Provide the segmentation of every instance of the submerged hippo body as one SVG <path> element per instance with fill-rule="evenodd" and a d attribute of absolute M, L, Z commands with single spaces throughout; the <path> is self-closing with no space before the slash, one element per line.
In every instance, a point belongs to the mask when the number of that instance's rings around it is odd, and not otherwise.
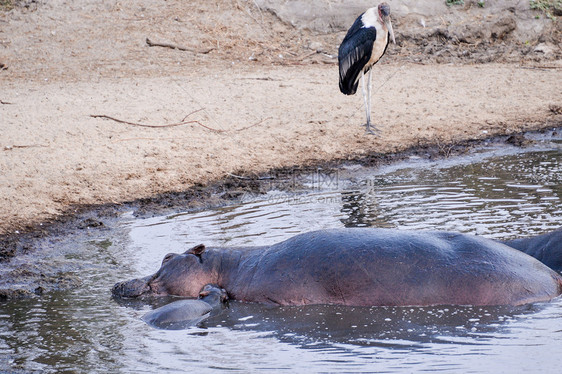
<path fill-rule="evenodd" d="M 361 228 L 318 231 L 305 233 L 271 246 L 243 248 L 208 248 L 200 245 L 180 254 L 170 254 L 165 257 L 159 270 L 152 276 L 116 284 L 113 289 L 114 296 L 135 297 L 146 295 L 172 295 L 195 297 L 204 284 L 215 283 L 227 290 L 229 298 L 243 301 L 287 305 L 322 304 L 336 304 L 364 306 L 455 305 L 515 305 L 550 300 L 562 293 L 562 277 L 535 259 L 506 245 L 476 236 L 446 232 L 419 232 Z"/>
<path fill-rule="evenodd" d="M 212 310 L 220 306 L 227 298 L 226 291 L 215 285 L 205 285 L 200 292 L 198 299 L 182 300 L 176 301 L 146 313 L 141 319 L 148 324 L 158 328 L 169 329 L 182 329 L 196 324 L 209 316 Z"/>

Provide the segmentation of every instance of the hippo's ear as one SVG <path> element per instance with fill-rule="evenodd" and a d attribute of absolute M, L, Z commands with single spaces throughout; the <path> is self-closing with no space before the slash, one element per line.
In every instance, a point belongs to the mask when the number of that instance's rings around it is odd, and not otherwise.
<path fill-rule="evenodd" d="M 199 298 L 202 298 L 207 296 L 210 295 L 212 287 L 208 287 L 206 286 L 200 291 L 199 296 Z M 220 293 L 221 291 L 220 297 L 220 301 L 222 302 L 226 302 L 224 301 L 228 300 L 228 296 L 226 291 L 224 288 L 220 288 Z"/>
<path fill-rule="evenodd" d="M 204 252 L 206 248 L 204 244 L 200 244 L 184 252 L 186 254 L 193 254 L 197 256 L 199 256 Z"/>
<path fill-rule="evenodd" d="M 200 291 L 199 296 L 201 298 L 202 298 L 206 296 L 210 295 L 210 291 L 207 289 L 204 288 Z"/>
<path fill-rule="evenodd" d="M 225 289 L 221 288 L 221 301 L 224 302 L 228 300 L 228 295 Z"/>

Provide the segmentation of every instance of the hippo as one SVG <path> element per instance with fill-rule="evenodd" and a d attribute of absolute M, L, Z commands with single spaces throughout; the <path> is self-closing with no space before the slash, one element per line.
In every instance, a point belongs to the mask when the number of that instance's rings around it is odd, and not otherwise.
<path fill-rule="evenodd" d="M 146 313 L 141 319 L 153 327 L 165 329 L 182 329 L 193 325 L 210 316 L 212 310 L 222 305 L 227 299 L 227 294 L 225 290 L 213 284 L 208 284 L 203 287 L 199 294 L 199 299 L 182 300 L 176 301 Z"/>
<path fill-rule="evenodd" d="M 552 269 L 562 273 L 562 228 L 554 231 L 533 237 L 502 241 L 502 243 L 519 250 L 537 259 Z"/>
<path fill-rule="evenodd" d="M 235 248 L 206 248 L 202 243 L 181 254 L 169 254 L 164 257 L 160 269 L 154 274 L 143 278 L 117 283 L 111 292 L 118 297 L 133 297 L 174 295 L 188 297 L 196 296 L 203 285 L 213 283 L 225 289 L 230 299 L 258 303 L 285 305 L 330 304 L 361 306 L 502 305 L 519 305 L 550 300 L 562 294 L 562 277 L 557 273 L 531 256 L 499 242 L 472 235 L 450 232 L 421 232 L 371 228 L 351 228 L 308 232 L 270 246 Z"/>

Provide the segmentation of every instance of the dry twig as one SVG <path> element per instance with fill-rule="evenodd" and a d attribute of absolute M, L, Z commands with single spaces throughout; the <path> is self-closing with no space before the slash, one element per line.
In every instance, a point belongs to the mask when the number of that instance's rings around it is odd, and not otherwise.
<path fill-rule="evenodd" d="M 259 125 L 263 122 L 272 118 L 273 117 L 269 117 L 264 119 L 263 119 L 259 121 L 258 122 L 253 124 L 246 127 L 240 128 L 241 129 L 236 129 L 236 131 L 243 131 Z"/>
<path fill-rule="evenodd" d="M 254 178 L 236 175 L 231 173 L 228 173 L 226 174 L 234 178 L 242 180 L 260 181 L 263 180 L 272 180 L 277 178 L 270 176 L 268 176 Z"/>
<path fill-rule="evenodd" d="M 561 67 L 557 66 L 520 66 L 518 67 L 522 69 L 537 70 L 542 70 L 546 71 L 551 70 L 558 70 L 562 69 Z"/>
<path fill-rule="evenodd" d="M 146 38 L 146 42 L 148 46 L 153 47 L 162 47 L 166 48 L 177 49 L 182 51 L 186 51 L 194 53 L 202 54 L 206 54 L 210 52 L 216 48 L 211 48 L 203 50 L 198 50 L 191 48 L 181 46 L 169 43 L 165 43 L 155 42 L 152 41 L 148 38 Z"/>
<path fill-rule="evenodd" d="M 108 119 L 116 122 L 133 126 L 145 127 L 150 128 L 166 128 L 179 126 L 189 124 L 196 124 L 211 131 L 218 133 L 223 133 L 227 131 L 225 130 L 212 128 L 199 122 L 198 120 L 194 120 L 186 121 L 187 118 L 193 114 L 205 109 L 201 108 L 192 112 L 188 114 L 179 122 L 170 124 L 158 125 L 152 125 L 132 122 L 123 120 L 113 117 L 107 115 L 99 114 L 94 114 L 89 117 L 96 118 Z M 270 119 L 273 117 L 268 117 L 257 122 L 253 124 L 239 129 L 233 130 L 237 132 L 246 130 L 259 125 L 265 121 Z"/>
<path fill-rule="evenodd" d="M 145 127 L 150 128 L 166 128 L 179 126 L 189 124 L 196 124 L 209 130 L 216 132 L 224 132 L 224 130 L 216 129 L 207 126 L 203 124 L 196 120 L 185 121 L 191 115 L 204 109 L 205 108 L 201 108 L 192 112 L 188 114 L 179 122 L 170 124 L 158 125 L 152 125 L 132 122 L 119 119 L 106 115 L 90 115 L 90 117 L 95 118 L 100 118 L 112 120 L 116 122 L 133 126 Z"/>
<path fill-rule="evenodd" d="M 14 145 L 6 146 L 4 147 L 4 151 L 7 151 L 15 149 L 33 148 L 36 147 L 49 147 L 48 145 L 36 144 L 32 144 L 28 145 Z"/>

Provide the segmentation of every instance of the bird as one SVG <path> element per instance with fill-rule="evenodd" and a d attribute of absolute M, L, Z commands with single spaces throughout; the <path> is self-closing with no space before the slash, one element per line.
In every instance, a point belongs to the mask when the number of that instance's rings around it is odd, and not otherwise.
<path fill-rule="evenodd" d="M 386 2 L 382 2 L 377 7 L 369 8 L 357 18 L 348 31 L 341 44 L 338 51 L 339 73 L 339 87 L 341 92 L 346 95 L 352 95 L 356 93 L 360 78 L 361 80 L 366 116 L 366 129 L 368 133 L 373 134 L 378 130 L 371 122 L 371 69 L 385 53 L 390 40 L 395 44 L 395 39 L 390 17 L 390 7 Z M 365 73 L 368 73 L 368 86 L 366 89 L 365 78 Z"/>

